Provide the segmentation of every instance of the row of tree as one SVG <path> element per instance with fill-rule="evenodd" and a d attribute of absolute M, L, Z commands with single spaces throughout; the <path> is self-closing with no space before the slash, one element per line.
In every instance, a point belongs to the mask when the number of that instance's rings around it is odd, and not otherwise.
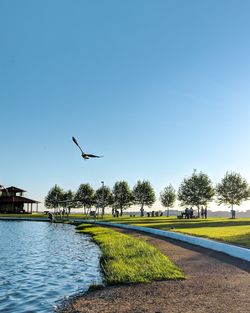
<path fill-rule="evenodd" d="M 154 189 L 149 181 L 146 180 L 142 181 L 138 181 L 132 190 L 126 181 L 122 181 L 116 182 L 112 190 L 107 186 L 103 186 L 95 190 L 88 184 L 81 184 L 75 193 L 70 190 L 66 191 L 56 185 L 49 191 L 45 199 L 45 206 L 48 208 L 60 208 L 58 207 L 76 208 L 83 207 L 84 213 L 88 213 L 93 206 L 101 208 L 103 215 L 106 207 L 112 207 L 112 212 L 119 210 L 121 215 L 128 208 L 132 205 L 140 205 L 141 216 L 143 216 L 145 207 L 151 207 L 156 200 Z M 191 176 L 184 179 L 176 192 L 172 185 L 168 185 L 160 194 L 160 200 L 163 206 L 167 208 L 173 207 L 176 200 L 178 199 L 182 206 L 196 206 L 198 211 L 198 216 L 200 216 L 200 210 L 201 206 L 207 207 L 211 201 L 215 200 L 215 195 L 218 204 L 230 205 L 232 212 L 234 205 L 239 205 L 244 201 L 250 199 L 250 188 L 246 180 L 238 173 L 228 171 L 219 184 L 214 187 L 210 179 L 206 173 L 194 171 Z"/>
<path fill-rule="evenodd" d="M 88 183 L 80 185 L 78 189 L 75 193 L 70 190 L 69 191 L 65 191 L 57 185 L 51 188 L 45 199 L 45 206 L 50 209 L 62 207 L 73 208 L 78 208 L 83 207 L 84 213 L 87 214 L 93 206 L 101 208 L 103 215 L 106 207 L 112 207 L 113 213 L 116 209 L 120 211 L 121 217 L 124 211 L 132 205 L 136 204 L 141 206 L 141 215 L 144 216 L 144 207 L 146 206 L 151 207 L 156 200 L 155 194 L 154 190 L 149 181 L 138 181 L 132 190 L 130 189 L 129 184 L 125 181 L 120 181 L 116 182 L 112 190 L 107 186 L 103 186 L 96 190 L 93 189 Z"/>

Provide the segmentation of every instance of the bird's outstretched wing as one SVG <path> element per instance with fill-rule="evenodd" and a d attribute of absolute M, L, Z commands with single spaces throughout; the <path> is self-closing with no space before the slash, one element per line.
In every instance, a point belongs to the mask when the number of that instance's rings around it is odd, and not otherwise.
<path fill-rule="evenodd" d="M 91 154 L 84 154 L 88 157 L 96 158 L 100 158 L 104 156 L 99 156 Z"/>
<path fill-rule="evenodd" d="M 83 155 L 84 153 L 82 149 L 79 145 L 76 139 L 72 136 L 72 139 L 73 141 L 78 147 L 82 153 Z"/>

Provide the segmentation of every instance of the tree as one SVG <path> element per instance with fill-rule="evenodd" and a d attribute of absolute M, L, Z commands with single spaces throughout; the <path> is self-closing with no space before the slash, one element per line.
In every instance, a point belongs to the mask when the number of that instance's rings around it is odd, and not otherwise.
<path fill-rule="evenodd" d="M 139 205 L 141 206 L 140 210 L 141 212 L 141 216 L 144 216 L 144 206 L 146 206 L 151 207 L 155 201 L 156 199 L 154 190 L 149 181 L 141 181 L 139 180 L 133 189 L 133 193 L 134 203 Z"/>
<path fill-rule="evenodd" d="M 118 181 L 120 182 L 116 182 L 113 188 L 113 207 L 114 209 L 118 209 L 120 210 L 120 214 L 122 217 L 123 211 L 123 210 L 127 209 L 132 203 L 133 197 L 132 193 L 128 184 L 126 181 Z"/>
<path fill-rule="evenodd" d="M 87 212 L 87 209 L 92 208 L 90 207 L 94 204 L 95 198 L 95 192 L 93 188 L 88 184 L 81 184 L 78 189 L 75 195 L 76 205 L 76 207 L 80 207 L 83 206 L 84 210 L 84 214 L 88 213 Z"/>
<path fill-rule="evenodd" d="M 103 186 L 96 190 L 95 197 L 97 202 L 102 209 L 102 215 L 104 215 L 105 208 L 111 205 L 112 205 L 113 201 L 112 193 L 109 187 L 105 186 Z"/>
<path fill-rule="evenodd" d="M 61 201 L 63 201 L 64 193 L 63 189 L 61 188 L 57 185 L 56 185 L 50 189 L 46 197 L 45 198 L 45 206 L 50 209 L 54 208 L 55 209 L 59 208 L 61 205 Z"/>
<path fill-rule="evenodd" d="M 232 206 L 231 207 L 232 218 L 234 217 L 234 213 L 233 206 L 235 205 L 239 205 L 244 201 L 249 199 L 250 195 L 250 190 L 249 186 L 247 182 L 239 173 L 231 172 L 227 172 L 223 179 L 222 179 L 221 183 L 217 184 L 216 188 L 217 198 L 219 205 L 223 204 L 228 205 Z"/>
<path fill-rule="evenodd" d="M 176 200 L 176 194 L 175 190 L 171 184 L 169 186 L 165 187 L 163 191 L 160 194 L 160 200 L 163 206 L 167 208 L 167 215 L 169 218 L 169 208 L 173 206 Z"/>
<path fill-rule="evenodd" d="M 71 208 L 75 207 L 74 196 L 74 195 L 73 191 L 69 190 L 65 192 L 64 193 L 63 198 L 65 202 L 64 203 L 64 208 L 67 208 L 68 209 L 68 213 L 70 213 Z"/>
<path fill-rule="evenodd" d="M 180 186 L 178 190 L 178 198 L 181 202 L 182 205 L 195 206 L 197 207 L 198 211 L 198 217 L 200 217 L 200 206 L 202 205 L 207 206 L 209 202 L 213 199 L 215 192 L 211 181 L 208 176 L 205 173 L 201 172 L 198 173 L 195 169 L 193 173 L 190 177 L 184 179 Z"/>

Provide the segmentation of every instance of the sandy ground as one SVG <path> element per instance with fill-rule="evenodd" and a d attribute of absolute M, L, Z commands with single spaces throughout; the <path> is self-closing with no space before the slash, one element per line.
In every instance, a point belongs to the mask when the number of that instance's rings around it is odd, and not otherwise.
<path fill-rule="evenodd" d="M 147 284 L 141 284 L 110 287 L 101 290 L 90 292 L 74 300 L 63 309 L 62 313 L 78 313 L 82 312 L 95 313 L 141 313 L 145 312 L 156 313 L 235 313 L 250 313 L 250 263 L 215 252 L 176 241 L 155 236 L 149 236 L 137 232 L 119 229 L 120 232 L 127 233 L 133 236 L 141 238 L 159 249 L 181 268 L 187 276 L 187 279 L 182 281 L 160 281 Z"/>

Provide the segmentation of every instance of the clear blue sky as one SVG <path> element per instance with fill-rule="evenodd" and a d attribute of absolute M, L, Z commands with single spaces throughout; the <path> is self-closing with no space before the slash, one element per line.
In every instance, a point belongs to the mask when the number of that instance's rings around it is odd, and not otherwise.
<path fill-rule="evenodd" d="M 80 183 L 90 182 L 96 189 L 102 181 L 111 186 L 118 180 L 127 180 L 132 187 L 138 179 L 150 179 L 157 192 L 171 182 L 176 188 L 184 177 L 191 174 L 194 168 L 205 171 L 216 184 L 228 170 L 238 171 L 250 181 L 250 147 L 249 143 L 250 127 L 250 43 L 249 39 L 250 23 L 250 1 L 212 0 L 207 1 L 165 0 L 93 1 L 1 0 L 0 5 L 0 82 L 1 128 L 0 182 L 6 185 L 14 185 L 28 190 L 31 198 L 42 200 L 50 188 L 57 183 L 63 188 L 76 190 Z M 74 135 L 87 152 L 105 155 L 102 159 L 84 161 L 70 139 Z"/>

